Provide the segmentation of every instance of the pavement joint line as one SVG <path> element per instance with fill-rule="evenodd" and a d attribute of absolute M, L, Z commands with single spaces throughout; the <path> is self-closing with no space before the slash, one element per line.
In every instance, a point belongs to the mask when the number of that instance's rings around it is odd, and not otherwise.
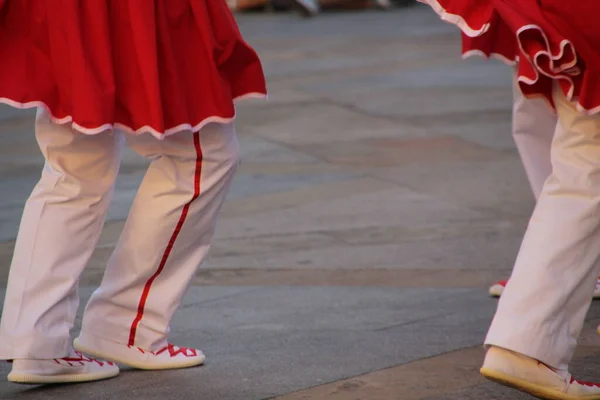
<path fill-rule="evenodd" d="M 329 382 L 323 383 L 281 396 L 270 397 L 264 400 L 283 400 L 288 396 L 294 396 L 300 393 L 311 391 L 311 390 L 332 385 L 336 383 L 340 383 L 375 374 L 388 372 L 397 368 L 417 363 L 423 363 L 437 358 L 450 356 L 472 350 L 483 349 L 483 345 L 478 345 L 476 346 L 470 346 L 439 353 L 434 355 L 419 358 L 414 360 L 380 369 L 363 374 L 360 374 Z M 485 382 L 484 378 L 480 377 L 481 382 Z M 368 399 L 360 399 L 364 400 Z"/>
<path fill-rule="evenodd" d="M 200 301 L 192 303 L 181 305 L 178 309 L 185 309 L 195 307 L 201 305 L 205 305 L 215 303 L 227 299 L 231 299 L 240 296 L 248 294 L 257 292 L 262 290 L 262 287 L 258 287 L 244 286 L 245 287 L 251 287 L 251 289 L 245 290 L 238 292 L 221 296 L 207 300 Z"/>

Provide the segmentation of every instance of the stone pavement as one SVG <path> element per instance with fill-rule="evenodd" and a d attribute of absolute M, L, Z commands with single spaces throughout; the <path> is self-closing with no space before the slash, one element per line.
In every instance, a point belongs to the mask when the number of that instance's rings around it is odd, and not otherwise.
<path fill-rule="evenodd" d="M 502 65 L 481 60 L 460 61 L 458 33 L 422 6 L 388 12 L 329 13 L 308 21 L 291 14 L 238 16 L 242 30 L 261 55 L 269 78 L 270 102 L 251 101 L 240 104 L 238 125 L 243 155 L 242 165 L 224 209 L 212 253 L 200 270 L 172 325 L 172 341 L 180 345 L 199 346 L 209 355 L 206 367 L 179 371 L 151 372 L 125 370 L 120 377 L 105 382 L 71 386 L 26 387 L 0 382 L 0 399 L 185 399 L 232 400 L 265 399 L 402 400 L 529 399 L 484 381 L 477 372 L 482 359 L 481 343 L 497 303 L 485 292 L 492 281 L 508 276 L 533 202 L 510 132 L 511 99 L 510 70 Z M 22 205 L 39 175 L 41 160 L 32 135 L 32 112 L 17 112 L 4 107 L 0 109 L 0 282 L 5 283 Z M 82 305 L 99 281 L 147 162 L 127 152 L 108 221 L 101 242 L 82 279 Z M 592 306 L 573 368 L 584 379 L 597 378 L 599 347 L 594 328 L 600 321 L 600 306 Z M 0 374 L 8 373 L 8 364 L 0 364 Z"/>

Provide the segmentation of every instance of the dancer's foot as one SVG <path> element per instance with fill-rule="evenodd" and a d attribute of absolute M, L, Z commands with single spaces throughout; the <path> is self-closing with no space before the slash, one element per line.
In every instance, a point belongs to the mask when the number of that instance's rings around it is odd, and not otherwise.
<path fill-rule="evenodd" d="M 500 297 L 502 294 L 505 288 L 508 281 L 507 280 L 503 280 L 495 283 L 489 288 L 489 294 L 493 297 Z"/>
<path fill-rule="evenodd" d="M 502 280 L 504 281 L 499 281 L 490 286 L 489 290 L 489 294 L 493 297 L 500 297 L 502 294 L 505 288 L 508 281 L 509 280 Z M 600 275 L 597 280 L 593 296 L 594 299 L 600 299 Z"/>
<path fill-rule="evenodd" d="M 188 348 L 179 347 L 169 344 L 161 349 L 155 351 L 151 351 L 137 347 L 114 342 L 96 337 L 88 334 L 84 334 L 74 340 L 74 346 L 77 350 L 115 362 L 139 369 L 151 370 L 172 369 L 184 368 L 202 365 L 205 360 L 205 356 L 200 350 Z"/>
<path fill-rule="evenodd" d="M 7 378 L 12 382 L 26 384 L 74 383 L 100 380 L 114 377 L 119 374 L 119 368 L 111 362 L 102 361 L 87 357 L 76 351 L 73 356 L 69 357 L 54 359 L 15 359 L 12 363 L 12 369 Z"/>
<path fill-rule="evenodd" d="M 546 400 L 600 400 L 600 384 L 575 380 L 568 372 L 557 371 L 537 360 L 515 352 L 496 347 L 490 347 L 486 355 L 484 364 L 480 371 L 483 376 L 493 381 Z"/>

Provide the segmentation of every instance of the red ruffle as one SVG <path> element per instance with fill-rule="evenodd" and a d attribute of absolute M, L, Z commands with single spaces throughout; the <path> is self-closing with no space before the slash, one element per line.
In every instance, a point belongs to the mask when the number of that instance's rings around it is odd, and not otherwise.
<path fill-rule="evenodd" d="M 474 37 L 479 36 L 484 33 L 489 29 L 491 20 L 494 14 L 494 8 L 492 2 L 488 0 L 418 0 L 419 2 L 427 4 L 440 16 L 442 20 L 455 24 L 469 37 Z"/>
<path fill-rule="evenodd" d="M 235 115 L 233 99 L 250 95 L 266 96 L 266 86 L 260 61 L 253 49 L 245 43 L 224 0 L 20 0 L 6 2 L 0 12 L 0 101 L 19 107 L 45 106 L 58 123 L 72 122 L 75 129 L 91 134 L 115 127 L 133 133 L 149 132 L 158 137 L 189 129 L 198 130 L 208 122 L 229 122 Z"/>
<path fill-rule="evenodd" d="M 490 27 L 486 32 L 476 37 L 470 37 L 462 32 L 462 53 L 464 58 L 475 55 L 489 58 L 491 57 L 496 58 L 509 65 L 515 65 L 518 59 L 518 54 L 519 50 L 515 34 L 511 31 L 510 27 L 499 18 L 495 13 L 493 17 L 490 21 Z"/>
<path fill-rule="evenodd" d="M 421 0 L 433 7 L 444 20 L 456 23 L 467 36 L 483 36 L 493 24 L 495 13 L 505 23 L 509 30 L 515 35 L 518 47 L 518 77 L 520 88 L 526 96 L 543 96 L 552 104 L 552 86 L 556 81 L 569 99 L 577 101 L 579 110 L 588 113 L 600 112 L 600 82 L 598 81 L 600 65 L 600 54 L 597 50 L 600 45 L 600 31 L 597 27 L 596 17 L 600 12 L 600 3 L 590 1 L 584 2 L 566 2 L 562 0 L 494 0 L 481 1 L 471 0 Z M 458 13 L 450 18 L 447 13 Z"/>

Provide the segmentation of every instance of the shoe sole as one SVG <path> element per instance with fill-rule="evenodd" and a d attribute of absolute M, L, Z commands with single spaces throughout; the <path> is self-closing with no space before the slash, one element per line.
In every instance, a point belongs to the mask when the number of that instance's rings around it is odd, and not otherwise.
<path fill-rule="evenodd" d="M 147 370 L 156 370 L 179 369 L 188 368 L 203 365 L 205 361 L 206 357 L 201 357 L 192 359 L 186 362 L 178 362 L 155 364 L 153 365 L 140 363 L 116 356 L 112 354 L 102 352 L 86 346 L 82 345 L 77 338 L 73 341 L 73 345 L 76 350 L 94 357 L 121 364 L 138 369 Z"/>
<path fill-rule="evenodd" d="M 116 371 L 101 373 L 76 374 L 66 375 L 39 375 L 33 374 L 9 373 L 7 378 L 10 382 L 22 384 L 29 384 L 33 385 L 38 384 L 49 384 L 72 383 L 78 383 L 96 381 L 112 378 L 118 376 L 120 371 L 116 369 Z"/>
<path fill-rule="evenodd" d="M 484 367 L 480 369 L 480 373 L 487 379 L 502 385 L 509 387 L 545 400 L 600 400 L 600 395 L 580 396 L 572 396 L 565 393 L 557 393 L 556 391 L 550 390 L 542 386 L 534 384 L 525 380 L 491 369 Z"/>

